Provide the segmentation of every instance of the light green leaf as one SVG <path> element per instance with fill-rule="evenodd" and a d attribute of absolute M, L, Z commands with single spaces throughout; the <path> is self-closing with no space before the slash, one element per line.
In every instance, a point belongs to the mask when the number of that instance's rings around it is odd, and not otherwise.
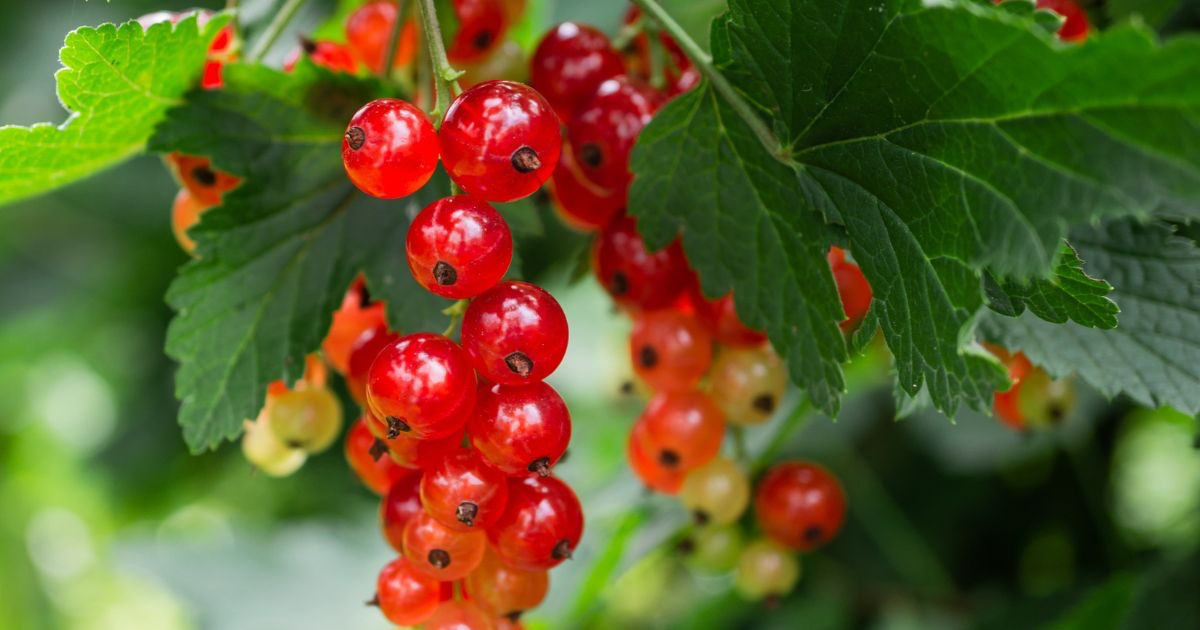
<path fill-rule="evenodd" d="M 1099 229 L 1077 229 L 1071 238 L 1090 273 L 1108 278 L 1116 289 L 1110 296 L 1121 308 L 1120 326 L 1112 330 L 1098 330 L 1071 323 L 1055 326 L 1028 313 L 1016 319 L 989 314 L 983 327 L 984 336 L 1014 350 L 1024 351 L 1033 362 L 1058 377 L 1074 373 L 1108 396 L 1126 394 L 1141 404 L 1153 407 L 1168 405 L 1192 415 L 1200 412 L 1200 249 L 1192 242 L 1173 235 L 1171 229 L 1161 224 L 1142 225 L 1126 220 L 1112 222 Z"/>
<path fill-rule="evenodd" d="M 187 17 L 176 25 L 157 23 L 145 31 L 133 20 L 118 27 L 111 24 L 80 28 L 68 34 L 60 55 L 64 67 L 56 73 L 59 101 L 71 114 L 62 125 L 43 123 L 28 127 L 0 127 L 0 204 L 40 194 L 91 175 L 143 151 L 148 139 L 168 108 L 181 103 L 184 93 L 198 84 L 209 43 L 229 18 L 219 15 L 198 30 L 196 17 Z"/>
<path fill-rule="evenodd" d="M 319 71 L 309 64 L 300 64 L 290 76 L 259 66 L 230 66 L 226 72 L 226 87 L 220 91 L 192 93 L 188 104 L 171 111 L 152 142 L 152 149 L 210 156 L 215 166 L 246 178 L 243 184 L 226 196 L 224 205 L 204 214 L 200 225 L 190 232 L 197 240 L 199 259 L 185 266 L 166 299 L 177 312 L 168 332 L 167 352 L 181 364 L 175 380 L 185 438 L 193 450 L 211 448 L 240 434 L 242 419 L 256 415 L 269 382 L 282 378 L 291 382 L 302 373 L 305 354 L 317 349 L 343 294 L 356 274 L 365 271 L 372 295 L 386 301 L 390 324 L 399 331 L 442 329 L 446 319 L 439 313 L 448 303 L 425 292 L 413 280 L 405 262 L 404 239 L 410 217 L 448 187 L 440 177 L 411 198 L 390 202 L 371 199 L 358 192 L 345 176 L 339 149 L 346 122 L 355 109 L 380 91 L 377 83 Z"/>

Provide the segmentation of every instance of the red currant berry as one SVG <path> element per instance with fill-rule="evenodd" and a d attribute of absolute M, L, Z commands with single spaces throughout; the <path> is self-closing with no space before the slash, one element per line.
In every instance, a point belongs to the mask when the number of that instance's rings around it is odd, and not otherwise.
<path fill-rule="evenodd" d="M 490 548 L 485 553 L 483 560 L 477 569 L 468 576 L 464 583 L 466 593 L 469 599 L 494 616 L 518 616 L 522 613 L 539 605 L 545 598 L 550 583 L 547 571 L 528 571 L 509 566 Z"/>
<path fill-rule="evenodd" d="M 564 144 L 559 163 L 551 179 L 551 191 L 556 209 L 567 224 L 578 229 L 589 231 L 601 229 L 613 220 L 624 204 L 624 198 L 587 180 L 575 162 L 569 145 Z"/>
<path fill-rule="evenodd" d="M 223 195 L 237 186 L 241 180 L 233 175 L 213 168 L 209 159 L 204 157 L 184 155 L 179 153 L 170 153 L 165 159 L 171 171 L 197 202 L 209 206 L 215 206 L 221 203 Z"/>
<path fill-rule="evenodd" d="M 383 302 L 372 302 L 361 277 L 356 279 L 344 295 L 341 307 L 334 313 L 330 328 L 322 344 L 322 351 L 325 357 L 336 370 L 345 375 L 348 371 L 349 359 L 355 343 L 365 331 L 380 326 L 386 326 Z"/>
<path fill-rule="evenodd" d="M 385 325 L 380 325 L 373 328 L 363 331 L 353 345 L 350 354 L 346 374 L 347 387 L 355 400 L 361 405 L 365 405 L 366 401 L 365 389 L 370 366 L 380 351 L 398 339 L 399 335 L 390 332 Z"/>
<path fill-rule="evenodd" d="M 568 132 L 576 163 L 582 167 L 583 174 L 592 181 L 623 196 L 632 177 L 629 169 L 629 155 L 643 127 L 648 123 L 662 103 L 662 96 L 647 85 L 623 75 L 602 83 L 569 123 Z"/>
<path fill-rule="evenodd" d="M 451 581 L 464 578 L 480 564 L 488 540 L 482 531 L 457 531 L 444 526 L 425 511 L 411 518 L 405 527 L 403 538 L 404 554 L 417 569 L 442 581 Z"/>
<path fill-rule="evenodd" d="M 689 286 L 689 295 L 697 316 L 718 342 L 728 346 L 757 346 L 766 341 L 766 335 L 745 325 L 737 315 L 732 292 L 715 300 L 708 300 L 702 293 L 697 283 L 693 282 Z"/>
<path fill-rule="evenodd" d="M 291 73 L 301 56 L 307 56 L 313 64 L 327 69 L 334 72 L 342 72 L 352 74 L 356 73 L 358 69 L 358 62 L 347 47 L 336 42 L 328 41 L 315 41 L 301 36 L 299 46 L 293 50 L 283 64 L 283 71 Z"/>
<path fill-rule="evenodd" d="M 756 517 L 764 532 L 775 541 L 791 549 L 809 551 L 830 541 L 839 531 L 845 516 L 845 498 L 840 484 L 826 469 L 813 463 L 796 461 L 786 461 L 774 465 L 759 482 L 754 501 Z"/>
<path fill-rule="evenodd" d="M 385 494 L 394 482 L 413 471 L 402 467 L 389 457 L 386 445 L 372 434 L 365 420 L 361 419 L 352 426 L 346 437 L 345 450 L 347 460 L 351 468 L 369 489 L 378 494 Z"/>
<path fill-rule="evenodd" d="M 468 430 L 473 446 L 493 464 L 506 473 L 512 475 L 535 473 L 546 476 L 565 451 L 570 440 L 571 424 L 568 408 L 557 392 L 544 382 L 536 382 L 528 385 L 518 386 L 491 385 L 481 388 Z"/>
<path fill-rule="evenodd" d="M 672 309 L 661 309 L 653 311 L 645 311 L 635 316 L 630 342 L 631 359 L 635 372 L 652 388 L 658 391 L 680 391 L 694 388 L 707 371 L 712 360 L 712 340 L 705 328 L 694 317 Z"/>
<path fill-rule="evenodd" d="M 549 179 L 558 162 L 562 143 L 559 120 L 544 98 L 529 86 L 510 81 L 488 81 L 466 90 L 453 101 L 447 111 L 439 133 L 443 164 L 452 179 L 468 193 L 489 201 L 507 202 L 529 196 Z"/>
<path fill-rule="evenodd" d="M 403 554 L 403 535 L 406 526 L 415 516 L 424 512 L 419 495 L 419 488 L 422 475 L 418 470 L 395 481 L 380 503 L 380 525 L 385 538 L 395 551 Z"/>
<path fill-rule="evenodd" d="M 462 449 L 463 436 L 462 432 L 456 432 L 447 437 L 434 439 L 416 439 L 394 430 L 389 435 L 387 423 L 371 417 L 370 423 L 374 434 L 385 441 L 392 459 L 404 467 L 426 470 L 438 464 L 446 457 L 452 455 Z"/>
<path fill-rule="evenodd" d="M 1012 384 L 1008 390 L 998 391 L 994 394 L 994 409 L 997 416 L 1004 424 L 1016 430 L 1026 430 L 1028 426 L 1019 406 L 1020 390 L 1021 382 L 1033 368 L 1032 364 L 1022 352 L 1011 354 L 1004 348 L 987 343 L 986 347 L 1004 363 L 1008 371 L 1009 378 Z"/>
<path fill-rule="evenodd" d="M 513 245 L 511 233 L 505 219 L 490 205 L 466 194 L 441 199 L 430 204 L 413 221 L 407 234 L 406 250 L 409 267 L 413 275 L 422 286 L 439 296 L 454 299 L 473 297 L 494 286 L 507 271 L 512 259 Z"/>
<path fill-rule="evenodd" d="M 376 1 L 365 4 L 354 11 L 347 19 L 345 26 L 347 45 L 372 73 L 378 74 L 382 72 L 390 37 L 396 17 L 396 6 L 390 1 Z M 417 27 L 414 21 L 409 20 L 402 26 L 394 61 L 393 67 L 402 67 L 411 63 L 415 56 L 417 44 Z"/>
<path fill-rule="evenodd" d="M 645 421 L 638 421 L 633 426 L 627 444 L 627 456 L 632 470 L 642 483 L 652 490 L 669 495 L 674 495 L 679 492 L 685 479 L 686 471 L 679 469 L 677 465 L 665 465 L 649 439 Z"/>
<path fill-rule="evenodd" d="M 504 513 L 488 530 L 488 536 L 503 561 L 512 566 L 530 571 L 549 570 L 571 556 L 583 532 L 583 516 L 581 504 L 573 491 L 562 481 L 554 477 L 535 476 L 510 477 L 508 504 Z"/>
<path fill-rule="evenodd" d="M 436 131 L 423 111 L 407 102 L 398 99 L 384 98 L 372 101 L 359 110 L 351 119 L 343 140 L 342 151 L 344 165 L 349 177 L 358 188 L 369 195 L 381 198 L 402 198 L 421 188 L 432 176 L 438 162 L 439 149 Z"/>
<path fill-rule="evenodd" d="M 227 26 L 220 31 L 210 45 L 208 52 L 208 60 L 204 66 L 201 85 L 205 89 L 215 89 L 223 86 L 223 67 L 225 62 L 236 60 L 236 54 L 231 50 L 234 37 L 233 27 Z M 198 23 L 202 26 L 208 19 L 204 16 L 205 12 L 201 12 L 202 16 Z"/>
<path fill-rule="evenodd" d="M 866 314 L 871 304 L 872 292 L 870 285 L 858 265 L 845 260 L 845 254 L 840 248 L 832 247 L 827 257 L 831 267 L 847 319 L 839 323 L 843 330 L 848 331 L 853 329 L 862 319 Z"/>
<path fill-rule="evenodd" d="M 458 601 L 452 599 L 443 602 L 429 619 L 421 626 L 422 630 L 494 630 L 494 623 L 487 613 L 473 602 L 468 600 Z"/>
<path fill-rule="evenodd" d="M 392 623 L 403 626 L 410 626 L 423 623 L 432 616 L 439 605 L 440 586 L 437 579 L 416 570 L 412 563 L 401 556 L 389 564 L 379 573 L 376 592 L 376 602 L 387 619 Z"/>
<path fill-rule="evenodd" d="M 674 38 L 664 32 L 660 32 L 658 36 L 660 43 L 667 53 L 667 59 L 663 69 L 669 96 L 674 96 L 694 86 L 699 80 L 699 74 Z M 651 73 L 651 55 L 648 35 L 644 31 L 632 40 L 624 52 L 631 74 L 643 80 L 649 80 Z M 623 23 L 628 27 L 638 21 L 641 16 L 640 7 L 631 6 L 625 16 Z"/>
<path fill-rule="evenodd" d="M 421 498 L 427 512 L 445 526 L 455 530 L 467 531 L 484 529 L 500 515 L 507 499 L 507 477 L 503 472 L 492 466 L 476 451 L 460 449 L 455 453 L 446 457 L 439 463 L 425 470 L 421 484 Z"/>
<path fill-rule="evenodd" d="M 452 62 L 469 62 L 482 59 L 501 41 L 508 27 L 507 12 L 502 0 L 452 0 L 459 27 L 446 53 Z"/>
<path fill-rule="evenodd" d="M 565 353 L 568 340 L 567 320 L 558 302 L 545 290 L 525 282 L 505 281 L 474 299 L 465 313 L 462 325 L 462 343 L 480 374 L 491 382 L 509 385 L 525 384 L 541 381 L 558 367 Z"/>
<path fill-rule="evenodd" d="M 540 92 L 554 108 L 563 121 L 569 121 L 577 109 L 594 94 L 597 87 L 606 80 L 624 73 L 624 62 L 603 33 L 587 25 L 574 22 L 564 22 L 549 30 L 539 44 L 531 60 L 530 78 L 532 86 Z"/>
<path fill-rule="evenodd" d="M 1037 0 L 1036 6 L 1040 9 L 1050 9 L 1063 17 L 1064 21 L 1058 32 L 1058 37 L 1064 41 L 1080 41 L 1086 38 L 1089 33 L 1091 26 L 1087 14 L 1078 4 L 1075 0 Z M 997 4 L 1001 0 L 994 0 Z"/>
<path fill-rule="evenodd" d="M 707 395 L 697 391 L 661 392 L 651 399 L 641 417 L 645 423 L 648 449 L 665 468 L 683 471 L 689 471 L 704 465 L 718 454 L 724 434 L 725 420 L 719 408 Z"/>
<path fill-rule="evenodd" d="M 417 333 L 400 338 L 380 351 L 370 368 L 367 381 L 367 399 L 372 412 L 387 423 L 390 432 L 395 430 L 420 439 L 431 439 L 448 436 L 462 429 L 473 406 L 476 392 L 476 379 L 470 360 L 459 346 L 444 336 L 427 333 Z"/>
<path fill-rule="evenodd" d="M 172 228 L 177 241 L 183 250 L 190 254 L 194 252 L 196 245 L 194 241 L 186 232 L 198 222 L 201 214 L 212 207 L 199 202 L 186 188 L 181 188 L 177 194 L 172 207 Z"/>
<path fill-rule="evenodd" d="M 594 269 L 600 283 L 619 304 L 633 308 L 652 309 L 670 306 L 690 280 L 686 261 L 678 242 L 652 253 L 648 251 L 636 228 L 635 220 L 628 216 L 621 216 L 608 225 L 600 234 L 595 247 Z"/>

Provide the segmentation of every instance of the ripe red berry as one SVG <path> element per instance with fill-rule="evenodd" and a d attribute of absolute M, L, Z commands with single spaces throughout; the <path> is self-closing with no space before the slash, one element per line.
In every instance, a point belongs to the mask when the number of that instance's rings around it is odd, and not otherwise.
<path fill-rule="evenodd" d="M 386 445 L 372 434 L 365 420 L 360 418 L 347 433 L 345 444 L 345 454 L 351 468 L 369 489 L 378 494 L 385 494 L 394 482 L 414 471 L 402 467 L 389 457 Z"/>
<path fill-rule="evenodd" d="M 446 437 L 434 439 L 416 439 L 394 430 L 389 434 L 387 425 L 384 421 L 372 418 L 369 422 L 375 435 L 386 442 L 391 458 L 403 467 L 426 470 L 436 465 L 444 459 L 462 449 L 463 434 L 460 430 Z"/>
<path fill-rule="evenodd" d="M 462 342 L 475 367 L 483 377 L 493 382 L 508 385 L 526 384 L 541 381 L 558 367 L 565 353 L 568 340 L 567 320 L 558 302 L 545 290 L 525 282 L 505 281 L 474 299 L 465 313 L 462 325 Z"/>
<path fill-rule="evenodd" d="M 623 196 L 632 177 L 629 169 L 629 155 L 643 127 L 648 123 L 662 103 L 662 96 L 647 85 L 623 75 L 601 83 L 567 126 L 575 161 L 590 180 Z"/>
<path fill-rule="evenodd" d="M 662 465 L 669 469 L 688 471 L 704 465 L 718 454 L 724 436 L 725 420 L 720 410 L 710 397 L 698 391 L 661 392 L 651 399 L 641 417 L 645 423 L 647 452 L 653 454 Z"/>
<path fill-rule="evenodd" d="M 640 420 L 633 425 L 627 444 L 627 455 L 632 471 L 648 488 L 667 495 L 674 495 L 679 492 L 685 479 L 687 471 L 679 469 L 677 465 L 666 466 L 649 440 L 645 421 Z"/>
<path fill-rule="evenodd" d="M 407 102 L 398 99 L 384 98 L 372 101 L 359 110 L 351 119 L 343 140 L 342 153 L 346 172 L 355 185 L 366 194 L 381 198 L 398 198 L 406 196 L 421 188 L 432 176 L 438 162 L 439 149 L 436 131 L 424 112 Z"/>
<path fill-rule="evenodd" d="M 481 388 L 468 429 L 474 447 L 493 464 L 509 475 L 520 475 L 532 472 L 545 476 L 549 475 L 552 467 L 560 459 L 570 440 L 571 424 L 568 408 L 557 392 L 543 381 L 521 386 L 490 385 Z"/>
<path fill-rule="evenodd" d="M 594 269 L 599 282 L 619 304 L 633 308 L 652 309 L 670 306 L 690 280 L 686 261 L 678 242 L 652 253 L 648 251 L 636 228 L 635 220 L 629 216 L 621 216 L 605 227 L 597 239 L 594 255 Z"/>
<path fill-rule="evenodd" d="M 322 344 L 322 351 L 325 357 L 334 368 L 341 373 L 346 374 L 348 370 L 349 359 L 355 343 L 366 330 L 386 325 L 383 302 L 372 302 L 361 277 L 355 280 L 345 294 L 340 308 L 334 313 L 330 327 Z"/>
<path fill-rule="evenodd" d="M 465 194 L 441 199 L 427 206 L 411 223 L 406 240 L 407 263 L 415 279 L 428 290 L 440 296 L 453 299 L 473 297 L 494 286 L 508 270 L 513 254 L 513 240 L 507 223 L 491 205 Z"/>
<path fill-rule="evenodd" d="M 365 389 L 370 366 L 380 351 L 400 337 L 396 334 L 391 332 L 382 324 L 362 332 L 352 346 L 345 376 L 348 389 L 355 400 L 361 405 L 365 405 L 366 401 Z"/>
<path fill-rule="evenodd" d="M 369 370 L 367 382 L 367 399 L 372 412 L 387 423 L 389 430 L 396 430 L 420 439 L 431 439 L 448 436 L 462 429 L 473 406 L 476 392 L 476 379 L 470 360 L 459 346 L 444 336 L 427 333 L 417 333 L 400 338 L 380 351 Z"/>
<path fill-rule="evenodd" d="M 550 188 L 556 209 L 567 224 L 585 231 L 598 230 L 609 224 L 621 209 L 625 202 L 624 198 L 587 180 L 575 162 L 569 145 L 564 144 L 559 163 L 552 176 Z"/>
<path fill-rule="evenodd" d="M 994 409 L 997 416 L 1005 425 L 1017 430 L 1026 430 L 1028 426 L 1019 404 L 1021 383 L 1033 368 L 1031 363 L 1022 351 L 1012 355 L 1002 347 L 989 345 L 988 349 L 994 354 L 1005 364 L 1012 385 L 1008 390 L 998 391 L 994 394 Z"/>
<path fill-rule="evenodd" d="M 380 526 L 385 538 L 395 551 L 403 554 L 403 533 L 409 521 L 415 516 L 424 512 L 419 495 L 419 488 L 422 475 L 418 470 L 394 482 L 381 501 L 380 508 Z"/>
<path fill-rule="evenodd" d="M 216 89 L 223 86 L 223 63 L 235 60 L 236 56 L 231 49 L 234 39 L 234 32 L 231 26 L 226 26 L 219 32 L 210 45 L 208 52 L 208 60 L 204 66 L 201 85 L 205 89 Z M 202 26 L 207 19 L 203 19 L 199 22 Z"/>
<path fill-rule="evenodd" d="M 452 0 L 459 26 L 454 38 L 447 49 L 447 56 L 453 62 L 471 62 L 484 58 L 501 41 L 508 27 L 507 12 L 503 0 Z"/>
<path fill-rule="evenodd" d="M 545 598 L 549 585 L 549 577 L 547 571 L 528 571 L 507 565 L 489 546 L 479 567 L 467 577 L 464 583 L 466 594 L 470 600 L 494 616 L 516 616 L 539 605 Z"/>
<path fill-rule="evenodd" d="M 378 576 L 376 592 L 376 600 L 381 610 L 390 622 L 402 626 L 410 626 L 423 623 L 432 616 L 439 605 L 440 586 L 437 579 L 420 572 L 406 558 L 400 557 L 385 566 Z"/>
<path fill-rule="evenodd" d="M 453 599 L 442 602 L 432 616 L 421 625 L 422 630 L 494 630 L 493 622 L 486 612 L 473 602 L 468 600 L 458 601 Z"/>
<path fill-rule="evenodd" d="M 240 178 L 213 168 L 209 159 L 205 157 L 185 155 L 176 152 L 167 155 L 165 159 L 171 171 L 197 202 L 206 206 L 215 206 L 221 203 L 223 195 L 240 184 Z"/>
<path fill-rule="evenodd" d="M 454 100 L 447 111 L 439 133 L 443 164 L 452 179 L 468 193 L 489 201 L 507 202 L 529 196 L 549 179 L 558 163 L 562 142 L 559 120 L 544 98 L 529 86 L 511 81 L 487 81 L 465 91 Z"/>
<path fill-rule="evenodd" d="M 301 36 L 299 46 L 292 51 L 282 65 L 284 72 L 292 72 L 301 56 L 307 56 L 313 64 L 327 69 L 334 72 L 342 72 L 352 74 L 356 73 L 358 69 L 358 61 L 347 46 L 333 41 L 315 41 Z"/>
<path fill-rule="evenodd" d="M 592 96 L 601 82 L 624 73 L 624 63 L 618 52 L 614 49 L 606 35 L 594 28 L 584 24 L 573 22 L 564 22 L 549 30 L 539 44 L 530 62 L 530 84 L 541 93 L 554 108 L 563 121 L 569 121 L 583 102 Z"/>
<path fill-rule="evenodd" d="M 842 329 L 848 331 L 854 328 L 862 319 L 870 308 L 872 297 L 872 291 L 869 283 L 858 265 L 846 260 L 844 251 L 836 247 L 832 247 L 827 257 L 831 267 L 847 319 L 840 323 Z"/>
<path fill-rule="evenodd" d="M 500 519 L 489 528 L 488 535 L 495 549 L 504 562 L 518 568 L 533 571 L 553 568 L 572 555 L 583 531 L 583 516 L 581 504 L 573 491 L 562 481 L 554 477 L 534 476 L 510 477 L 508 506 Z"/>
<path fill-rule="evenodd" d="M 405 528 L 403 536 L 404 555 L 419 571 L 443 581 L 451 581 L 464 578 L 480 564 L 488 540 L 482 531 L 457 531 L 444 526 L 426 512 L 422 512 L 411 518 Z"/>
<path fill-rule="evenodd" d="M 391 1 L 375 1 L 363 5 L 350 14 L 345 25 L 345 32 L 348 46 L 359 60 L 363 62 L 371 72 L 378 74 L 382 71 L 390 37 L 396 17 L 396 6 Z M 417 42 L 417 26 L 413 20 L 409 20 L 402 26 L 395 57 L 393 67 L 407 66 L 415 57 Z"/>
<path fill-rule="evenodd" d="M 500 516 L 507 499 L 507 476 L 489 463 L 475 450 L 460 449 L 424 471 L 420 492 L 423 505 L 428 513 L 442 524 L 451 529 L 462 531 L 482 530 Z"/>
<path fill-rule="evenodd" d="M 664 32 L 659 32 L 658 38 L 667 55 L 663 69 L 668 96 L 675 96 L 695 86 L 700 80 L 699 73 L 673 37 Z M 651 71 L 651 55 L 648 35 L 644 32 L 632 40 L 626 52 L 630 73 L 644 80 L 649 80 Z M 640 8 L 631 5 L 623 21 L 626 26 L 631 25 L 641 17 Z"/>
<path fill-rule="evenodd" d="M 712 360 L 712 339 L 706 330 L 696 318 L 674 309 L 660 309 L 641 312 L 635 316 L 630 339 L 631 361 L 635 371 L 649 386 L 657 391 L 680 391 L 694 388 L 707 371 Z"/>
<path fill-rule="evenodd" d="M 688 293 L 697 316 L 719 343 L 730 346 L 757 346 L 766 341 L 766 335 L 745 325 L 737 315 L 732 292 L 714 300 L 707 299 L 700 290 L 698 283 L 691 282 Z"/>
<path fill-rule="evenodd" d="M 830 541 L 839 531 L 845 516 L 845 498 L 840 484 L 825 468 L 809 462 L 785 461 L 773 466 L 759 482 L 754 501 L 756 517 L 764 532 L 775 541 L 791 549 L 809 551 Z"/>

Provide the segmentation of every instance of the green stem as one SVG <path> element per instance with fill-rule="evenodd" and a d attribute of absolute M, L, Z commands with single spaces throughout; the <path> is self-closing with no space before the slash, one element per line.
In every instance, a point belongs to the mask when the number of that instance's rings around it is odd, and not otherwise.
<path fill-rule="evenodd" d="M 469 303 L 468 299 L 461 299 L 456 302 L 442 311 L 442 313 L 450 317 L 450 321 L 447 327 L 442 336 L 450 337 L 455 331 L 466 310 Z"/>
<path fill-rule="evenodd" d="M 263 35 L 259 38 L 249 56 L 250 61 L 254 63 L 260 63 L 298 11 L 304 0 L 287 0 L 282 8 L 276 13 Z"/>
<path fill-rule="evenodd" d="M 452 67 L 448 59 L 442 38 L 434 0 L 420 0 L 418 4 L 422 20 L 422 27 L 428 47 L 436 85 L 435 104 L 434 109 L 430 114 L 436 126 L 440 127 L 441 120 L 449 105 L 451 97 L 458 95 L 462 91 L 457 80 L 463 73 Z"/>
<path fill-rule="evenodd" d="M 381 77 L 387 80 L 392 76 L 396 56 L 401 33 L 405 24 L 405 0 L 399 0 L 396 4 L 396 17 L 389 38 L 384 59 L 384 65 L 381 71 Z"/>
<path fill-rule="evenodd" d="M 730 429 L 733 439 L 735 454 L 738 462 L 744 466 L 748 465 L 750 461 L 746 445 L 744 430 L 742 426 L 732 426 Z"/>
<path fill-rule="evenodd" d="M 804 425 L 812 415 L 812 405 L 808 398 L 804 397 L 797 402 L 790 413 L 776 429 L 763 450 L 754 461 L 751 471 L 752 475 L 756 475 L 775 462 L 781 450 L 785 447 L 792 435 Z"/>
<path fill-rule="evenodd" d="M 784 146 L 758 115 L 753 108 L 717 69 L 713 66 L 711 56 L 699 46 L 673 18 L 654 0 L 631 0 L 655 20 L 667 33 L 673 37 L 690 60 L 710 82 L 713 87 L 756 135 L 769 154 L 785 164 L 791 164 L 790 149 Z"/>
<path fill-rule="evenodd" d="M 858 522 L 903 580 L 930 595 L 943 596 L 952 594 L 955 589 L 952 577 L 941 561 L 871 469 L 854 452 L 844 451 L 835 456 L 837 468 L 846 486 L 847 504 Z"/>

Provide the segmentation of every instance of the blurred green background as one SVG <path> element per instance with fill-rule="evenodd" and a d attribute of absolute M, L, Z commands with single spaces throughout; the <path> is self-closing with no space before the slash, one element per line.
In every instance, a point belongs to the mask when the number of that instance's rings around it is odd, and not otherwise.
<path fill-rule="evenodd" d="M 588 520 L 578 556 L 553 572 L 551 595 L 527 620 L 527 628 L 1025 628 L 1196 628 L 1200 626 L 1200 461 L 1195 420 L 1169 411 L 1143 411 L 1082 391 L 1080 405 L 1059 429 L 1016 435 L 992 419 L 965 413 L 955 424 L 933 413 L 895 422 L 885 355 L 875 348 L 851 367 L 852 390 L 839 421 L 809 417 L 783 451 L 823 462 L 842 478 L 851 504 L 847 527 L 831 546 L 804 557 L 800 587 L 774 609 L 744 602 L 731 592 L 731 577 L 693 570 L 674 544 L 686 519 L 677 502 L 645 494 L 624 465 L 625 435 L 642 402 L 620 390 L 628 375 L 625 322 L 590 278 L 569 285 L 570 260 L 546 284 L 563 301 L 573 330 L 568 358 L 551 380 L 571 406 L 576 430 L 569 457 L 557 470 L 581 494 Z M 280 481 L 254 473 L 234 444 L 201 456 L 188 455 L 175 422 L 171 364 L 161 350 L 170 313 L 161 297 L 184 256 L 170 235 L 169 208 L 176 186 L 156 157 L 144 157 L 55 193 L 0 209 L 0 541 L 0 628 L 298 629 L 387 627 L 376 610 L 366 607 L 378 569 L 392 556 L 376 529 L 377 500 L 354 479 L 337 448 L 310 460 L 298 474 Z M 9 53 L 0 58 L 0 123 L 15 124 L 63 120 L 52 80 L 63 35 L 75 26 L 130 19 L 156 9 L 194 7 L 195 2 L 56 0 L 52 2 L 0 2 L 0 33 Z M 531 1 L 532 25 L 579 18 L 613 33 L 626 4 L 615 0 Z M 309 1 L 292 29 L 310 30 L 333 10 L 333 2 Z M 776 419 L 748 435 L 752 452 L 791 414 L 787 404 Z M 272 1 L 242 2 L 251 25 L 272 12 Z M 696 16 L 711 15 L 719 1 L 673 3 Z"/>

